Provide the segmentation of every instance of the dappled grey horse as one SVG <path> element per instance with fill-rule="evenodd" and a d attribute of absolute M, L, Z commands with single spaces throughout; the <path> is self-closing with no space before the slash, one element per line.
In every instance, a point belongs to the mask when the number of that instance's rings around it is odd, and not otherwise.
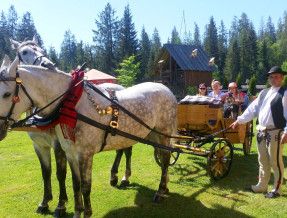
<path fill-rule="evenodd" d="M 65 203 L 67 199 L 65 184 L 66 172 L 66 164 L 67 160 L 64 151 L 62 150 L 56 135 L 51 129 L 49 132 L 28 132 L 28 134 L 32 140 L 34 148 L 40 162 L 42 171 L 42 175 L 44 182 L 44 194 L 43 199 L 37 210 L 38 213 L 44 213 L 48 212 L 48 203 L 52 198 L 51 175 L 51 159 L 50 148 L 52 147 L 54 151 L 56 162 L 57 176 L 60 191 L 59 202 L 54 214 L 56 216 L 62 216 L 66 211 Z M 32 40 L 28 40 L 23 42 L 19 42 L 11 39 L 12 48 L 17 50 L 17 55 L 20 60 L 20 64 L 31 65 L 37 65 L 46 67 L 52 70 L 56 69 L 54 64 L 45 56 L 43 49 L 39 47 L 37 38 L 35 35 Z M 123 152 L 126 154 L 126 170 L 121 185 L 129 185 L 129 178 L 131 174 L 131 153 L 132 147 L 116 151 L 116 157 L 111 170 L 111 185 L 117 185 L 117 177 L 118 169 Z M 116 84 L 107 83 L 99 85 L 107 89 L 120 90 L 125 88 Z M 29 109 L 26 113 L 27 116 L 31 114 Z"/>
<path fill-rule="evenodd" d="M 85 90 L 90 88 L 89 92 L 83 92 L 75 108 L 78 120 L 73 130 L 74 136 L 74 141 L 64 137 L 60 124 L 56 125 L 55 131 L 62 148 L 65 152 L 72 172 L 75 206 L 75 217 L 80 217 L 83 210 L 85 217 L 90 217 L 92 213 L 90 198 L 93 155 L 101 151 L 105 137 L 105 131 L 87 123 L 83 117 L 92 121 L 96 121 L 107 127 L 111 120 L 111 116 L 100 113 L 95 113 L 95 111 L 109 107 L 111 103 L 97 92 L 87 86 L 87 83 L 83 82 Z M 36 107 L 42 108 L 67 91 L 72 83 L 72 76 L 58 70 L 54 71 L 42 67 L 34 66 L 18 66 L 19 62 L 17 56 L 12 65 L 10 66 L 4 61 L 1 68 L 0 99 L 0 140 L 3 140 L 7 134 L 7 125 L 16 122 L 23 112 L 27 111 L 32 105 L 31 98 Z M 170 138 L 165 136 L 176 132 L 177 103 L 176 99 L 170 90 L 162 84 L 154 83 L 143 83 L 117 92 L 118 103 L 129 111 L 134 114 L 151 128 L 163 133 L 164 135 L 158 134 L 143 126 L 125 113 L 122 113 L 118 115 L 119 130 L 123 131 L 141 138 L 146 138 L 166 146 L 171 146 Z M 162 200 L 164 194 L 168 192 L 167 184 L 168 182 L 168 170 L 170 155 L 170 150 L 159 149 L 159 154 L 161 161 L 161 180 L 157 191 L 154 200 L 158 202 Z M 136 143 L 134 140 L 125 138 L 119 135 L 113 136 L 109 134 L 106 139 L 106 144 L 102 151 L 114 150 L 129 147 Z M 19 90 L 18 96 L 22 100 L 15 105 L 15 107 L 10 107 L 16 85 L 15 81 L 17 77 L 21 77 L 16 81 L 23 81 L 26 92 Z M 62 99 L 61 97 L 44 110 L 47 116 L 52 113 L 59 104 Z M 107 92 L 104 88 L 97 86 L 97 89 L 105 95 L 108 96 Z M 98 108 L 94 108 L 92 99 L 97 102 Z M 12 108 L 13 113 L 10 112 Z"/>

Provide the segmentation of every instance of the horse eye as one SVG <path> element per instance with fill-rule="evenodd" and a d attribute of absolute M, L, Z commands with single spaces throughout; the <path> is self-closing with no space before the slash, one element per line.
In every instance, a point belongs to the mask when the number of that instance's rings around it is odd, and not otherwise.
<path fill-rule="evenodd" d="M 27 51 L 23 51 L 22 54 L 25 55 L 27 54 Z"/>
<path fill-rule="evenodd" d="M 7 98 L 12 95 L 11 94 L 10 92 L 6 92 L 3 96 L 3 98 Z"/>

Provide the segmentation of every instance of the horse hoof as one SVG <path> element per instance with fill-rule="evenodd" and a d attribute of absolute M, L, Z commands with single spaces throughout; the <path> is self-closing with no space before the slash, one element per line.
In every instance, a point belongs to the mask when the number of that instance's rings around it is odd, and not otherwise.
<path fill-rule="evenodd" d="M 156 203 L 161 203 L 164 199 L 164 198 L 163 194 L 160 194 L 156 193 L 153 199 L 153 202 Z"/>
<path fill-rule="evenodd" d="M 53 216 L 56 217 L 60 217 L 65 215 L 66 213 L 66 208 L 61 208 L 63 209 L 56 209 Z"/>
<path fill-rule="evenodd" d="M 118 177 L 113 178 L 115 179 L 110 180 L 110 185 L 112 186 L 116 186 L 118 182 Z"/>
<path fill-rule="evenodd" d="M 120 186 L 121 187 L 128 187 L 130 184 L 131 183 L 127 180 L 122 180 Z"/>
<path fill-rule="evenodd" d="M 39 206 L 36 212 L 37 213 L 45 214 L 49 212 L 49 206 Z"/>

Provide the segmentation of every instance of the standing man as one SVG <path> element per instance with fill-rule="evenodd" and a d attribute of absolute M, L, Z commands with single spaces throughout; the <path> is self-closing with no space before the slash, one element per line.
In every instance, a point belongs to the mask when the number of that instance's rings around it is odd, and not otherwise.
<path fill-rule="evenodd" d="M 259 173 L 259 180 L 257 185 L 253 185 L 249 188 L 246 188 L 247 191 L 251 191 L 257 193 L 267 193 L 263 196 L 267 198 L 275 198 L 280 196 L 283 194 L 282 187 L 284 168 L 282 156 L 283 145 L 287 142 L 287 129 L 286 125 L 287 115 L 287 91 L 282 87 L 282 83 L 285 74 L 280 67 L 274 65 L 266 75 L 269 76 L 269 80 L 271 88 L 261 91 L 257 99 L 249 105 L 249 106 L 242 115 L 238 117 L 236 121 L 230 125 L 233 129 L 238 127 L 238 125 L 246 123 L 252 120 L 257 116 L 259 124 L 256 128 L 257 130 L 257 145 L 258 151 Z M 268 193 L 268 185 L 270 178 L 271 166 L 274 172 L 274 184 L 272 190 Z"/>

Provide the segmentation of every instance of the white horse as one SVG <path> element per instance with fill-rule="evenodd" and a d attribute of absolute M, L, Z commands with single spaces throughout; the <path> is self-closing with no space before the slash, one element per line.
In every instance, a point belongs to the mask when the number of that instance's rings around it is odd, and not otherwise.
<path fill-rule="evenodd" d="M 2 121 L 0 121 L 0 140 L 3 140 L 7 134 L 7 121 L 12 122 L 18 119 L 22 113 L 28 110 L 32 104 L 27 94 L 28 92 L 30 97 L 38 108 L 42 108 L 69 89 L 72 80 L 71 76 L 60 71 L 52 71 L 46 68 L 31 66 L 21 66 L 17 69 L 19 62 L 17 56 L 10 68 L 4 61 L 1 68 L 0 101 L 0 114 Z M 65 152 L 72 171 L 75 206 L 75 217 L 80 217 L 82 211 L 84 211 L 85 217 L 90 217 L 92 213 L 90 198 L 93 155 L 101 150 L 101 147 L 104 140 L 105 131 L 94 127 L 79 119 L 74 129 L 75 141 L 64 138 L 60 125 L 55 126 L 55 131 L 62 148 Z M 124 107 L 132 113 L 135 114 L 150 127 L 167 135 L 170 135 L 176 132 L 177 125 L 176 120 L 177 101 L 172 93 L 168 88 L 161 84 L 153 83 L 143 83 L 121 91 L 117 92 L 118 102 Z M 110 115 L 101 115 L 93 108 L 90 95 L 94 99 L 101 109 L 110 106 L 110 102 L 94 91 L 90 90 L 90 94 L 84 92 L 75 108 L 77 113 L 108 126 L 111 119 Z M 156 133 L 146 128 L 125 113 L 121 112 L 118 119 L 119 126 L 119 130 L 129 133 L 142 138 L 148 138 L 163 145 L 170 146 L 170 138 Z M 159 153 L 162 165 L 162 172 L 160 185 L 154 199 L 156 201 L 160 201 L 168 190 L 167 186 L 168 180 L 168 170 L 170 155 L 171 151 L 160 149 Z M 106 139 L 106 145 L 104 151 L 120 149 L 131 146 L 136 143 L 134 140 L 128 139 L 118 135 L 112 137 L 110 133 Z M 14 108 L 10 107 L 12 98 L 15 91 L 16 83 L 12 81 L 16 78 L 18 72 L 27 92 L 20 90 L 19 95 L 21 101 L 16 104 Z M 56 108 L 60 101 L 60 99 L 44 110 L 45 114 L 49 114 Z M 100 87 L 96 87 L 101 91 L 108 96 L 106 90 Z"/>
<path fill-rule="evenodd" d="M 60 144 L 54 131 L 48 132 L 28 132 L 29 137 L 32 139 L 34 148 L 40 162 L 42 171 L 42 176 L 44 183 L 44 194 L 42 202 L 38 205 L 37 213 L 47 213 L 49 207 L 48 203 L 52 198 L 51 175 L 51 159 L 50 148 L 52 147 L 54 151 L 56 161 L 57 177 L 59 184 L 60 193 L 58 205 L 54 213 L 54 216 L 63 216 L 66 210 L 65 203 L 67 201 L 67 197 L 65 184 L 66 174 L 66 164 L 67 160 L 64 152 L 61 148 Z M 35 34 L 32 40 L 21 42 L 11 39 L 10 40 L 13 49 L 17 49 L 16 53 L 20 60 L 20 64 L 41 66 L 46 67 L 52 70 L 56 69 L 54 64 L 45 56 L 43 49 L 39 47 L 37 38 Z M 111 170 L 111 177 L 110 181 L 111 185 L 116 186 L 118 179 L 117 175 L 119 164 L 124 151 L 126 155 L 126 169 L 125 174 L 120 185 L 125 186 L 129 184 L 129 178 L 131 175 L 131 153 L 132 147 L 124 149 L 117 150 L 115 160 Z M 104 88 L 116 90 L 122 90 L 125 88 L 116 84 L 107 83 L 99 85 Z M 28 109 L 26 116 L 30 115 L 30 111 Z"/>

